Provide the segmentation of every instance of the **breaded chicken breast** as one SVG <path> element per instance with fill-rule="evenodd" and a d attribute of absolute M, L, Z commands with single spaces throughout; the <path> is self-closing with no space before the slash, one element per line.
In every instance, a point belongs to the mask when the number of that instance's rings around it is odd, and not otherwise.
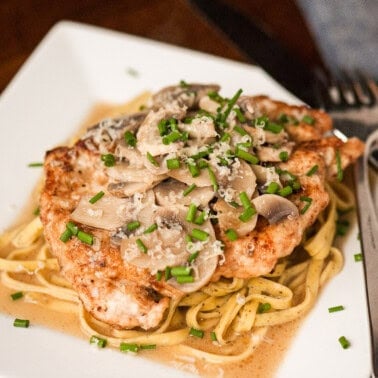
<path fill-rule="evenodd" d="M 219 85 L 184 84 L 168 87 L 154 95 L 147 109 L 142 112 L 116 119 L 105 120 L 91 128 L 73 147 L 59 147 L 46 153 L 45 166 L 46 180 L 40 202 L 41 215 L 45 236 L 53 254 L 58 258 L 62 273 L 77 292 L 86 310 L 96 318 L 117 328 L 134 328 L 153 329 L 161 323 L 171 299 L 198 290 L 210 281 L 225 277 L 248 278 L 270 273 L 279 258 L 289 255 L 300 242 L 305 231 L 325 208 L 329 200 L 325 185 L 327 180 L 335 179 L 346 166 L 353 163 L 363 152 L 363 143 L 354 137 L 345 143 L 334 137 L 323 135 L 332 129 L 332 121 L 324 112 L 303 106 L 292 106 L 261 96 L 254 97 L 242 96 L 240 90 L 230 99 L 219 95 Z M 311 205 L 303 213 L 303 198 L 311 199 Z"/>

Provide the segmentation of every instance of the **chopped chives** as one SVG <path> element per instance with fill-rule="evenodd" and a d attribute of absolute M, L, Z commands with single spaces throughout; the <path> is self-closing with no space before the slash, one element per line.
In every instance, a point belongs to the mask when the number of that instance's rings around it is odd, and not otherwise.
<path fill-rule="evenodd" d="M 317 172 L 319 167 L 318 165 L 314 165 L 306 174 L 307 176 L 311 176 Z"/>
<path fill-rule="evenodd" d="M 101 155 L 101 159 L 104 163 L 105 166 L 110 167 L 114 166 L 115 164 L 115 159 L 114 155 L 109 153 L 110 154 L 103 154 Z"/>
<path fill-rule="evenodd" d="M 225 111 L 222 115 L 221 122 L 223 122 L 224 123 L 229 115 L 233 107 L 240 96 L 242 92 L 242 89 L 239 89 L 235 94 L 229 101 L 227 105 L 227 107 Z"/>
<path fill-rule="evenodd" d="M 28 164 L 28 167 L 41 167 L 43 166 L 43 162 L 32 162 Z"/>
<path fill-rule="evenodd" d="M 340 336 L 338 340 L 341 345 L 343 349 L 346 349 L 350 347 L 350 343 L 346 338 L 345 336 Z"/>
<path fill-rule="evenodd" d="M 190 275 L 191 272 L 191 268 L 187 266 L 176 266 L 171 268 L 171 275 L 175 277 L 180 276 L 186 276 Z"/>
<path fill-rule="evenodd" d="M 296 179 L 292 182 L 291 183 L 292 189 L 295 190 L 299 190 L 301 187 L 301 185 L 298 179 Z"/>
<path fill-rule="evenodd" d="M 221 136 L 220 141 L 221 142 L 227 142 L 231 139 L 231 135 L 229 133 L 225 133 Z"/>
<path fill-rule="evenodd" d="M 165 135 L 162 139 L 163 144 L 168 145 L 177 141 L 181 139 L 182 138 L 182 134 L 178 131 L 175 130 L 173 131 L 167 135 Z"/>
<path fill-rule="evenodd" d="M 167 134 L 168 130 L 167 125 L 167 121 L 163 119 L 164 120 L 160 120 L 157 126 L 159 131 L 160 136 L 163 136 Z"/>
<path fill-rule="evenodd" d="M 248 207 L 250 208 L 246 208 L 243 213 L 239 216 L 239 219 L 243 222 L 248 222 L 256 213 L 256 209 L 252 207 Z"/>
<path fill-rule="evenodd" d="M 194 262 L 198 256 L 199 255 L 199 251 L 198 251 L 196 252 L 195 252 L 191 254 L 190 255 L 188 258 L 187 262 L 190 263 Z"/>
<path fill-rule="evenodd" d="M 65 243 L 71 238 L 73 234 L 72 233 L 69 229 L 65 228 L 67 229 L 60 235 L 60 240 Z"/>
<path fill-rule="evenodd" d="M 143 346 L 143 344 L 139 346 L 140 350 L 152 350 L 156 349 L 156 344 L 144 344 Z"/>
<path fill-rule="evenodd" d="M 287 151 L 281 151 L 279 154 L 279 159 L 284 162 L 285 162 L 289 159 L 289 155 Z"/>
<path fill-rule="evenodd" d="M 225 234 L 230 241 L 234 241 L 238 239 L 238 237 L 237 232 L 233 229 L 229 229 L 225 231 Z"/>
<path fill-rule="evenodd" d="M 134 134 L 130 131 L 126 131 L 124 134 L 125 143 L 131 147 L 135 147 L 137 143 L 137 140 Z"/>
<path fill-rule="evenodd" d="M 66 228 L 70 231 L 72 235 L 77 235 L 79 230 L 78 226 L 74 223 L 75 222 L 70 221 L 66 224 Z"/>
<path fill-rule="evenodd" d="M 285 113 L 281 113 L 278 118 L 277 121 L 281 123 L 285 123 L 289 122 L 289 118 L 288 117 Z"/>
<path fill-rule="evenodd" d="M 338 306 L 336 306 L 328 308 L 328 312 L 331 313 L 340 311 L 344 310 L 344 306 L 340 305 Z"/>
<path fill-rule="evenodd" d="M 120 351 L 125 352 L 130 352 L 137 353 L 139 349 L 139 348 L 137 344 L 133 344 L 127 343 L 122 342 L 120 345 Z"/>
<path fill-rule="evenodd" d="M 251 207 L 251 203 L 248 197 L 248 196 L 245 191 L 244 191 L 239 194 L 239 196 L 240 200 L 244 208 L 246 209 L 250 207 Z"/>
<path fill-rule="evenodd" d="M 194 118 L 195 117 L 185 117 L 183 120 L 184 124 L 191 124 Z"/>
<path fill-rule="evenodd" d="M 338 236 L 342 236 L 346 235 L 348 229 L 350 225 L 349 221 L 347 220 L 337 220 L 336 223 L 336 233 Z"/>
<path fill-rule="evenodd" d="M 183 196 L 187 196 L 188 195 L 196 188 L 196 184 L 192 183 L 194 184 L 192 184 L 187 188 L 183 191 Z"/>
<path fill-rule="evenodd" d="M 192 327 L 189 332 L 189 335 L 200 338 L 203 338 L 204 334 L 204 331 L 197 329 Z"/>
<path fill-rule="evenodd" d="M 187 243 L 191 243 L 192 241 L 192 240 L 191 236 L 187 234 L 186 236 L 185 234 L 185 242 Z"/>
<path fill-rule="evenodd" d="M 22 298 L 24 294 L 22 294 L 24 293 L 20 291 L 18 292 L 13 293 L 10 295 L 13 301 L 17 300 Z"/>
<path fill-rule="evenodd" d="M 136 242 L 137 246 L 142 253 L 147 253 L 148 249 L 147 248 L 141 239 L 137 239 Z"/>
<path fill-rule="evenodd" d="M 343 173 L 341 159 L 340 152 L 338 148 L 336 151 L 336 159 L 337 175 L 337 179 L 338 181 L 342 181 L 343 179 Z"/>
<path fill-rule="evenodd" d="M 167 159 L 166 164 L 167 164 L 167 168 L 171 170 L 176 169 L 178 169 L 180 167 L 180 163 L 179 159 L 175 158 L 171 158 L 173 159 Z"/>
<path fill-rule="evenodd" d="M 210 331 L 210 336 L 212 341 L 217 341 L 217 337 L 215 332 L 213 330 L 211 333 Z"/>
<path fill-rule="evenodd" d="M 192 283 L 194 282 L 194 277 L 190 275 L 186 275 L 188 276 L 175 276 L 176 280 L 179 284 Z"/>
<path fill-rule="evenodd" d="M 184 80 L 180 80 L 179 84 L 181 88 L 187 88 L 189 87 L 188 83 Z"/>
<path fill-rule="evenodd" d="M 195 228 L 192 230 L 191 237 L 193 238 L 200 241 L 206 241 L 209 236 L 209 234 L 205 231 Z"/>
<path fill-rule="evenodd" d="M 186 221 L 191 222 L 193 222 L 197 211 L 197 206 L 195 204 L 191 203 L 188 210 L 186 217 Z"/>
<path fill-rule="evenodd" d="M 269 131 L 275 134 L 276 134 L 280 133 L 283 129 L 283 126 L 279 124 L 271 122 L 270 123 L 269 121 L 265 123 L 264 130 Z"/>
<path fill-rule="evenodd" d="M 198 225 L 202 225 L 205 222 L 207 213 L 206 212 L 204 209 L 200 214 L 200 215 L 198 216 L 194 219 L 194 223 Z"/>
<path fill-rule="evenodd" d="M 215 174 L 211 168 L 209 167 L 207 168 L 209 175 L 210 181 L 213 187 L 213 190 L 216 191 L 218 190 L 218 185 Z"/>
<path fill-rule="evenodd" d="M 162 277 L 162 271 L 157 271 L 156 275 L 156 279 L 157 281 L 161 281 Z"/>
<path fill-rule="evenodd" d="M 129 222 L 126 227 L 127 227 L 128 232 L 129 231 L 133 231 L 140 227 L 140 225 L 141 225 L 139 221 L 131 221 L 133 222 Z"/>
<path fill-rule="evenodd" d="M 355 262 L 359 262 L 362 261 L 363 257 L 361 253 L 357 253 L 359 254 L 354 254 L 354 258 Z"/>
<path fill-rule="evenodd" d="M 30 321 L 26 319 L 20 319 L 16 318 L 13 323 L 13 325 L 14 327 L 27 328 L 29 327 Z"/>
<path fill-rule="evenodd" d="M 155 223 L 153 224 L 146 229 L 146 230 L 142 233 L 147 234 L 154 232 L 156 229 L 157 231 L 158 225 Z"/>
<path fill-rule="evenodd" d="M 239 122 L 244 123 L 246 120 L 241 110 L 239 109 L 241 108 L 235 108 L 233 109 L 236 115 Z"/>
<path fill-rule="evenodd" d="M 167 281 L 171 276 L 171 268 L 167 266 L 165 269 L 165 281 Z"/>
<path fill-rule="evenodd" d="M 79 230 L 77 234 L 78 239 L 83 242 L 89 245 L 92 245 L 93 243 L 93 237 L 92 235 L 80 230 Z"/>
<path fill-rule="evenodd" d="M 240 206 L 237 202 L 233 201 L 229 201 L 231 202 L 228 202 L 229 205 L 235 208 L 241 207 Z"/>
<path fill-rule="evenodd" d="M 305 115 L 304 117 L 303 115 L 302 122 L 306 123 L 310 125 L 314 125 L 315 121 L 315 118 L 309 115 Z"/>
<path fill-rule="evenodd" d="M 33 211 L 33 215 L 38 216 L 40 215 L 40 208 L 38 207 Z"/>
<path fill-rule="evenodd" d="M 89 200 L 90 203 L 93 204 L 95 203 L 103 197 L 105 193 L 102 191 L 100 191 Z"/>
<path fill-rule="evenodd" d="M 269 194 L 273 194 L 277 193 L 277 192 L 279 189 L 279 184 L 276 182 L 272 181 L 272 183 L 271 181 L 265 191 L 265 192 Z"/>
<path fill-rule="evenodd" d="M 288 196 L 288 195 L 292 194 L 293 190 L 291 186 L 287 185 L 289 186 L 286 186 L 278 190 L 278 194 L 284 197 Z"/>
<path fill-rule="evenodd" d="M 271 308 L 271 304 L 269 303 L 260 303 L 258 307 L 258 308 L 257 312 L 259 313 L 263 313 L 269 311 Z"/>
<path fill-rule="evenodd" d="M 239 134 L 243 136 L 248 135 L 248 133 L 240 126 L 236 125 L 233 130 Z"/>
<path fill-rule="evenodd" d="M 103 338 L 93 335 L 92 335 L 89 341 L 91 345 L 92 344 L 96 344 L 99 348 L 105 348 L 107 343 L 107 340 Z"/>
<path fill-rule="evenodd" d="M 199 169 L 209 168 L 207 167 L 209 166 L 207 161 L 203 159 L 200 160 L 199 159 L 197 164 Z"/>
<path fill-rule="evenodd" d="M 235 152 L 235 154 L 237 157 L 242 159 L 252 164 L 257 164 L 259 161 L 259 159 L 254 155 L 248 152 L 241 149 L 237 148 Z"/>
<path fill-rule="evenodd" d="M 194 177 L 198 177 L 200 174 L 201 173 L 199 168 L 198 167 L 196 163 L 192 164 L 189 163 L 188 166 L 188 168 L 193 178 Z"/>
<path fill-rule="evenodd" d="M 159 165 L 159 164 L 153 156 L 152 156 L 148 151 L 146 155 L 147 157 L 147 158 L 152 165 L 153 163 L 153 165 L 158 167 Z"/>
<path fill-rule="evenodd" d="M 300 213 L 303 214 L 305 214 L 311 205 L 312 203 L 312 198 L 304 196 L 301 196 L 300 199 L 301 201 L 306 202 L 305 206 L 301 209 Z"/>

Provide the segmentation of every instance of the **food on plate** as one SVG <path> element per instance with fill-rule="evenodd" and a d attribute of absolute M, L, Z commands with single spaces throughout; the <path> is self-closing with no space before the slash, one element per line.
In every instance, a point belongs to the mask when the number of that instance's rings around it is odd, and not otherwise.
<path fill-rule="evenodd" d="M 74 145 L 58 147 L 47 152 L 44 164 L 45 180 L 40 196 L 40 215 L 30 223 L 13 233 L 4 234 L 3 243 L 13 243 L 13 251 L 1 263 L 3 284 L 33 293 L 36 303 L 41 293 L 75 304 L 84 331 L 124 350 L 132 350 L 148 346 L 180 344 L 181 352 L 216 363 L 230 362 L 248 357 L 262 339 L 268 326 L 285 323 L 301 316 L 313 306 L 320 287 L 342 268 L 342 253 L 333 245 L 338 209 L 345 210 L 353 205 L 353 195 L 342 182 L 344 169 L 363 153 L 363 143 L 354 137 L 344 142 L 331 135 L 332 125 L 330 117 L 322 111 L 283 103 L 264 96 L 246 96 L 239 90 L 230 98 L 222 97 L 219 85 L 181 83 L 165 88 L 153 95 L 146 106 L 138 112 L 102 121 L 89 129 Z M 189 335 L 203 338 L 204 334 L 219 346 L 227 345 L 227 351 L 190 347 L 184 344 Z M 34 274 L 40 283 L 20 283 L 23 270 Z M 237 340 L 244 340 L 242 350 Z M 235 351 L 228 347 L 235 344 Z"/>

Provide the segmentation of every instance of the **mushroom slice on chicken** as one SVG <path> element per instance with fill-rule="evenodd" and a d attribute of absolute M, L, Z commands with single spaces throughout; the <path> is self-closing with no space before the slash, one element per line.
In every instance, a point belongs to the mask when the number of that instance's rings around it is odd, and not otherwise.
<path fill-rule="evenodd" d="M 257 155 L 260 161 L 265 162 L 279 162 L 288 160 L 288 159 L 292 152 L 294 145 L 293 143 L 288 142 L 278 147 L 270 146 L 260 146 L 257 150 Z"/>
<path fill-rule="evenodd" d="M 228 203 L 235 202 L 240 203 L 239 196 L 241 192 L 245 192 L 249 198 L 251 198 L 256 188 L 256 177 L 250 165 L 242 160 L 236 159 L 233 164 L 228 167 L 218 167 L 215 170 L 220 189 L 218 191 L 219 195 Z"/>
<path fill-rule="evenodd" d="M 162 107 L 155 111 L 151 110 L 137 131 L 137 148 L 144 157 L 147 153 L 154 157 L 157 156 L 176 152 L 183 147 L 183 141 L 177 141 L 173 143 L 165 144 L 164 143 L 159 131 L 158 125 L 161 120 L 166 120 L 170 118 L 180 119 L 186 114 L 186 108 L 178 106 L 177 104 L 171 103 Z"/>
<path fill-rule="evenodd" d="M 154 202 L 154 194 L 151 190 L 144 194 L 139 193 L 127 198 L 120 198 L 106 194 L 93 204 L 89 201 L 92 196 L 83 196 L 73 212 L 71 214 L 71 219 L 78 223 L 93 227 L 106 230 L 115 230 L 134 218 L 136 213 L 145 207 L 150 207 Z"/>
<path fill-rule="evenodd" d="M 273 194 L 263 194 L 253 199 L 252 202 L 258 214 L 262 215 L 263 217 L 267 219 L 270 224 L 274 224 L 286 218 L 291 219 L 298 217 L 299 213 L 297 208 L 293 202 L 281 196 Z"/>
<path fill-rule="evenodd" d="M 211 200 L 214 196 L 214 192 L 210 186 L 206 187 L 200 187 L 196 188 L 188 194 L 184 196 L 184 191 L 189 187 L 183 183 L 182 183 L 175 180 L 169 179 L 162 182 L 154 188 L 154 191 L 158 205 L 167 207 L 176 205 L 177 204 L 188 206 L 192 203 L 196 204 L 198 206 L 206 207 Z"/>
<path fill-rule="evenodd" d="M 146 269 L 152 274 L 163 270 L 167 267 L 182 266 L 186 264 L 191 253 L 198 252 L 198 257 L 190 267 L 193 269 L 194 277 L 194 282 L 183 285 L 173 279 L 168 283 L 180 290 L 187 292 L 192 292 L 203 286 L 209 281 L 217 266 L 219 255 L 217 251 L 214 252 L 216 240 L 215 233 L 209 220 L 207 220 L 201 225 L 201 229 L 207 236 L 206 240 L 188 243 L 186 239 L 186 235 L 191 235 L 193 231 L 197 226 L 186 221 L 187 207 L 178 205 L 170 208 L 157 206 L 146 208 L 140 212 L 137 219 L 143 224 L 149 224 L 154 223 L 158 226 L 154 232 L 131 236 L 122 240 L 121 245 L 121 255 L 125 261 L 138 267 Z M 201 266 L 204 261 L 206 261 L 205 266 Z"/>
<path fill-rule="evenodd" d="M 185 84 L 177 86 L 170 86 L 163 89 L 155 94 L 152 98 L 152 107 L 161 107 L 169 103 L 175 102 L 182 106 L 183 105 L 189 108 L 192 108 L 197 106 L 202 97 L 206 96 L 210 92 L 218 92 L 221 86 L 210 84 L 206 85 L 200 84 L 190 83 L 192 84 Z"/>
<path fill-rule="evenodd" d="M 241 206 L 235 208 L 220 198 L 214 205 L 214 209 L 217 213 L 217 217 L 219 224 L 220 229 L 225 231 L 231 229 L 235 230 L 239 236 L 244 236 L 251 232 L 255 228 L 258 217 L 258 214 L 255 214 L 249 221 L 245 222 L 241 221 L 239 217 L 244 211 L 243 207 Z"/>

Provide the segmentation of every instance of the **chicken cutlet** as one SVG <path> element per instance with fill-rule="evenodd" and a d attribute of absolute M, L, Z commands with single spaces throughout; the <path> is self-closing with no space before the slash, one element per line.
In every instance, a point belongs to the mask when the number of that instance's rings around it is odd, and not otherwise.
<path fill-rule="evenodd" d="M 332 127 L 332 122 L 324 112 L 303 106 L 292 106 L 261 96 L 241 96 L 240 90 L 230 99 L 220 96 L 218 85 L 183 84 L 168 87 L 155 94 L 144 111 L 116 119 L 105 120 L 94 126 L 72 147 L 59 147 L 47 152 L 44 165 L 46 178 L 40 201 L 40 213 L 46 239 L 53 253 L 58 259 L 62 273 L 77 292 L 86 310 L 96 318 L 117 328 L 155 329 L 163 320 L 171 299 L 198 290 L 210 281 L 225 277 L 247 278 L 270 273 L 279 258 L 289 255 L 300 242 L 305 231 L 325 208 L 330 200 L 324 184 L 363 154 L 363 143 L 354 137 L 345 143 L 334 137 L 323 137 Z M 311 206 L 304 213 L 302 197 L 311 198 Z"/>

